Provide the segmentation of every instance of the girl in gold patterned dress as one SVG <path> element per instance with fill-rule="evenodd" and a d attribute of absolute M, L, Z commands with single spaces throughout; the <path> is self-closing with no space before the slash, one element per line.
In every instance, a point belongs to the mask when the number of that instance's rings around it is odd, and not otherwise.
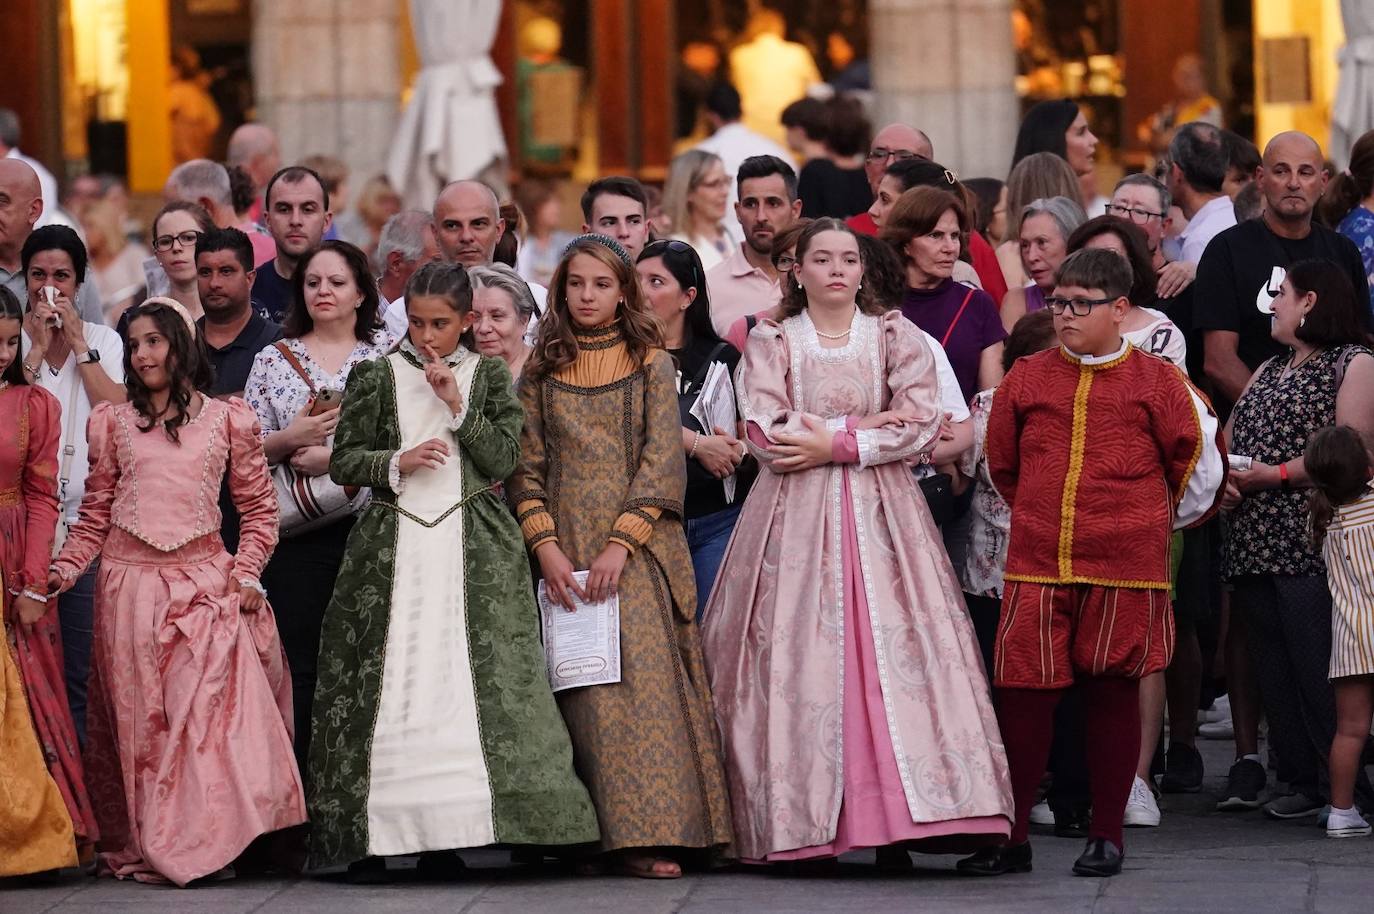
<path fill-rule="evenodd" d="M 577 769 L 590 791 L 597 811 L 606 866 L 611 872 L 648 878 L 675 878 L 681 874 L 675 849 L 721 849 L 731 841 L 729 813 L 711 704 L 694 617 L 696 598 L 693 571 L 680 518 L 686 477 L 672 358 L 662 349 L 657 325 L 643 301 L 629 256 L 611 239 L 589 234 L 571 243 L 553 279 L 548 309 L 518 390 L 526 414 L 519 465 L 508 487 L 525 537 L 555 603 L 571 606 L 570 592 L 594 601 L 620 595 L 621 682 L 559 692 L 558 701 L 572 737 Z M 589 570 L 585 591 L 573 579 L 574 570 Z"/>

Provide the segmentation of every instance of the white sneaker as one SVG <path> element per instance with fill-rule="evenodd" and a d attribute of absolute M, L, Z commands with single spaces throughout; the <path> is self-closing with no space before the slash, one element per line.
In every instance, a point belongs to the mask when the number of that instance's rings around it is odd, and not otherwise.
<path fill-rule="evenodd" d="M 1198 712 L 1197 720 L 1199 724 L 1217 723 L 1231 720 L 1229 696 L 1223 695 L 1214 700 L 1212 707 Z"/>
<path fill-rule="evenodd" d="M 1156 827 L 1160 824 L 1161 816 L 1157 803 L 1148 784 L 1137 776 L 1134 780 L 1124 813 L 1123 824 L 1129 827 Z"/>
<path fill-rule="evenodd" d="M 1352 808 L 1349 812 L 1332 809 L 1326 824 L 1326 833 L 1328 838 L 1345 838 L 1370 836 L 1372 830 L 1370 824 L 1364 819 L 1356 808 Z"/>
<path fill-rule="evenodd" d="M 1055 817 L 1049 806 L 1047 801 L 1042 800 L 1033 807 L 1030 813 L 1029 820 L 1032 825 L 1053 826 L 1055 823 Z"/>
<path fill-rule="evenodd" d="M 1202 738 L 1212 740 L 1227 740 L 1234 739 L 1234 724 L 1229 714 L 1225 719 L 1218 721 L 1201 724 L 1198 728 L 1198 735 Z"/>

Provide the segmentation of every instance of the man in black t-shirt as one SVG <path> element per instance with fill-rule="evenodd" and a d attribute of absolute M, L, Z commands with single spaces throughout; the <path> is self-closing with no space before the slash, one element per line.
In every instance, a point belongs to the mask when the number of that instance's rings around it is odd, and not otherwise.
<path fill-rule="evenodd" d="M 257 268 L 252 290 L 252 301 L 260 316 L 271 323 L 282 323 L 289 309 L 292 295 L 291 277 L 301 256 L 318 246 L 332 222 L 329 195 L 318 173 L 304 166 L 290 166 L 280 170 L 269 180 L 266 190 L 266 223 L 276 245 L 276 257 Z"/>
<path fill-rule="evenodd" d="M 1270 335 L 1270 315 L 1258 306 L 1267 304 L 1276 294 L 1290 264 L 1307 258 L 1331 259 L 1347 269 L 1356 289 L 1368 284 L 1358 248 L 1347 238 L 1312 221 L 1313 209 L 1329 179 L 1319 145 L 1311 137 L 1295 131 L 1277 135 L 1265 149 L 1258 180 L 1266 204 L 1261 217 L 1224 230 L 1209 243 L 1199 264 L 1194 289 L 1194 325 L 1204 336 L 1206 375 L 1220 407 L 1227 410 L 1236 402 L 1254 370 L 1268 358 L 1283 351 Z"/>

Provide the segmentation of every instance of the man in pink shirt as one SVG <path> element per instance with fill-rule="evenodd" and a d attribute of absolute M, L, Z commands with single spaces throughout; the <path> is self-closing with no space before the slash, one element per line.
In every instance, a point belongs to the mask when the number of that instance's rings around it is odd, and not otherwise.
<path fill-rule="evenodd" d="M 779 276 L 770 259 L 773 237 L 793 225 L 800 215 L 802 204 L 797 195 L 797 177 L 791 166 L 776 156 L 761 155 L 747 158 L 740 166 L 737 177 L 739 201 L 734 208 L 746 238 L 730 256 L 707 272 L 706 281 L 710 299 L 712 324 L 723 338 L 736 320 L 774 308 L 782 298 Z"/>

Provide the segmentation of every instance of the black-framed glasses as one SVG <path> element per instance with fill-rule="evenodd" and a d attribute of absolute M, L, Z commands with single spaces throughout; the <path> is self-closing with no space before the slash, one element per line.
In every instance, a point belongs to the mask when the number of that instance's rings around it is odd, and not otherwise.
<path fill-rule="evenodd" d="M 680 240 L 672 239 L 660 239 L 648 243 L 642 250 L 636 261 L 640 261 L 654 257 L 661 257 L 665 251 L 681 254 L 690 255 L 690 259 L 694 287 L 700 291 L 704 288 L 705 284 L 699 255 L 691 245 Z"/>
<path fill-rule="evenodd" d="M 202 233 L 198 231 L 192 231 L 188 230 L 174 235 L 170 234 L 159 236 L 154 240 L 154 249 L 163 253 L 172 249 L 174 242 L 178 243 L 184 248 L 191 248 L 195 246 Z"/>
<path fill-rule="evenodd" d="M 795 255 L 785 253 L 778 256 L 775 263 L 776 269 L 780 272 L 790 272 L 797 262 Z"/>
<path fill-rule="evenodd" d="M 894 150 L 883 147 L 873 147 L 867 155 L 867 161 L 871 162 L 904 161 L 917 157 L 917 153 L 907 150 Z"/>
<path fill-rule="evenodd" d="M 1118 301 L 1119 296 L 1112 296 L 1095 299 L 1075 298 L 1067 298 L 1055 296 L 1047 296 L 1044 301 L 1046 306 L 1054 315 L 1060 315 L 1067 310 L 1075 316 L 1081 317 L 1090 314 L 1093 307 Z"/>
<path fill-rule="evenodd" d="M 1133 207 L 1122 204 L 1108 203 L 1105 208 L 1107 213 L 1119 218 L 1128 219 L 1135 224 L 1145 224 L 1153 217 L 1162 218 L 1166 213 L 1151 211 L 1139 206 Z"/>

